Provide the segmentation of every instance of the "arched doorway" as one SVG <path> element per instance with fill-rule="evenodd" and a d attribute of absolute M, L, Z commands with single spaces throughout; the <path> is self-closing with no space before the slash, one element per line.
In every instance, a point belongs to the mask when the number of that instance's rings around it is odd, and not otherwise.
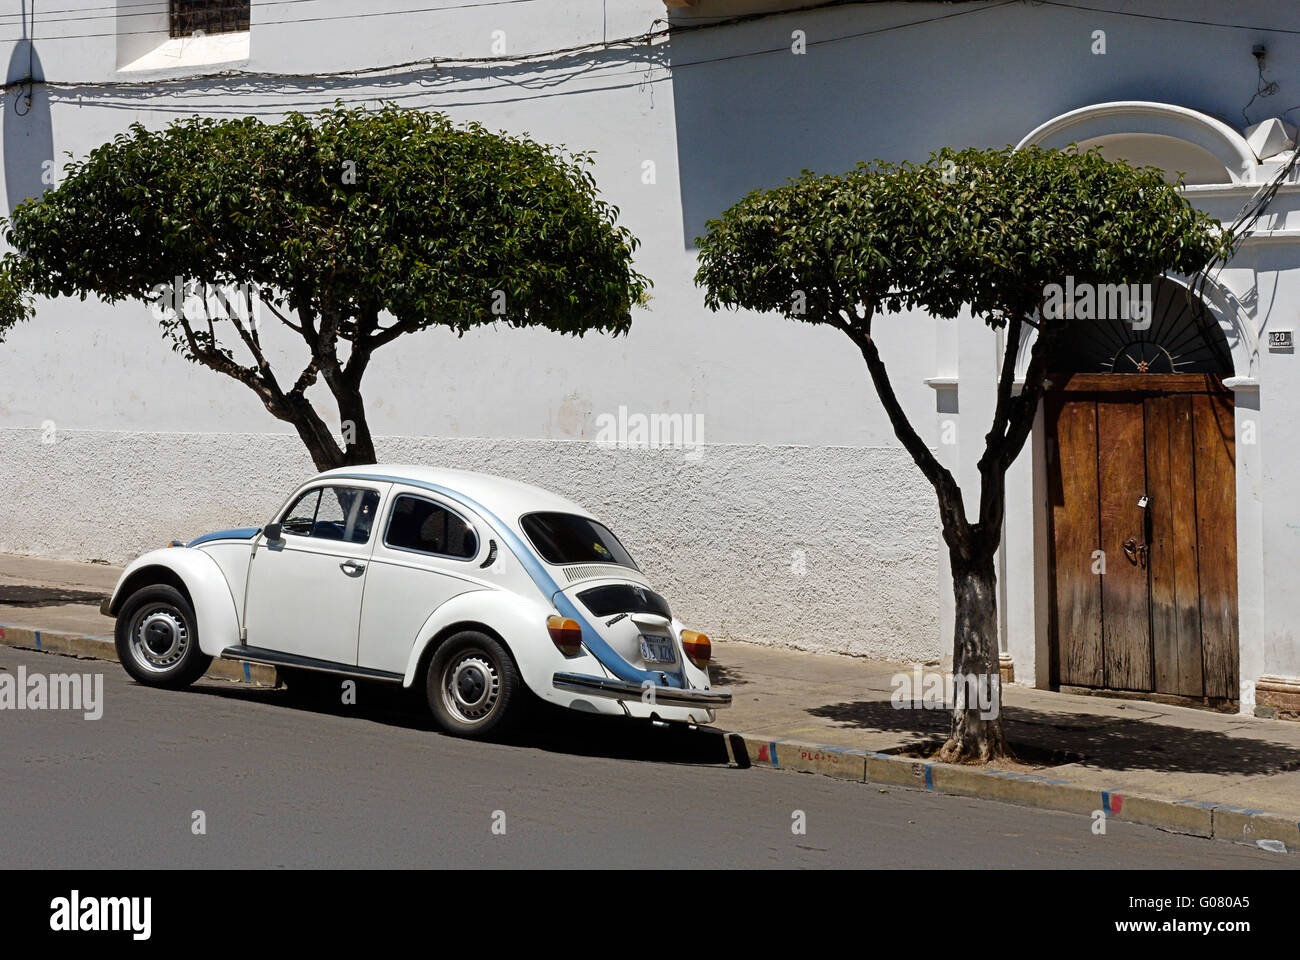
<path fill-rule="evenodd" d="M 1052 684 L 1067 689 L 1120 691 L 1178 698 L 1205 705 L 1231 707 L 1238 696 L 1238 648 L 1234 410 L 1232 395 L 1221 382 L 1234 371 L 1226 337 L 1203 303 L 1178 284 L 1163 279 L 1153 284 L 1149 311 L 1139 319 L 1076 320 L 1070 342 L 1058 353 L 1044 405 L 1050 562 L 1050 643 Z"/>

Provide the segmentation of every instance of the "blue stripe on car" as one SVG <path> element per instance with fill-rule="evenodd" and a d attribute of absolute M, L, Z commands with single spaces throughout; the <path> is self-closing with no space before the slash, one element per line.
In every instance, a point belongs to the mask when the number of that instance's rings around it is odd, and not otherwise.
<path fill-rule="evenodd" d="M 211 541 L 227 539 L 250 540 L 260 532 L 261 528 L 241 528 L 219 531 L 206 534 L 195 539 L 186 544 L 187 547 L 193 547 L 199 544 Z"/>
<path fill-rule="evenodd" d="M 561 590 L 530 548 L 503 521 L 477 502 L 457 492 L 433 483 L 392 476 L 356 473 L 352 474 L 333 474 L 323 479 L 356 479 L 395 483 L 427 489 L 440 494 L 473 510 L 497 526 L 500 534 L 538 587 L 554 604 L 561 615 L 574 619 L 582 629 L 584 642 L 598 661 L 621 680 L 640 684 L 647 683 L 682 688 L 685 684 L 681 675 L 647 671 L 635 668 L 609 647 L 577 607 Z"/>

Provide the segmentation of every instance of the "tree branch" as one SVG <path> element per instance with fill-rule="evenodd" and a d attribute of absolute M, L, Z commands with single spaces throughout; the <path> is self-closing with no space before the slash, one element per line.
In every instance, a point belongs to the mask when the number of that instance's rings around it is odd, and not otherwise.
<path fill-rule="evenodd" d="M 304 335 L 304 327 L 293 323 L 270 302 L 263 300 L 262 302 L 273 314 L 278 319 L 285 325 L 296 332 L 300 335 Z"/>
<path fill-rule="evenodd" d="M 951 548 L 966 550 L 970 533 L 960 489 L 950 471 L 939 462 L 915 430 L 897 398 L 888 374 L 870 332 L 871 307 L 867 306 L 862 329 L 836 318 L 827 321 L 846 333 L 862 353 L 878 396 L 894 428 L 896 436 L 915 461 L 934 488 L 938 498 L 945 539 Z"/>
<path fill-rule="evenodd" d="M 1006 431 L 1012 406 L 1015 369 L 1020 347 L 1023 328 L 1021 317 L 1013 313 L 1008 323 L 1007 339 L 998 382 L 995 410 L 991 427 L 985 438 L 985 448 L 977 466 L 981 475 L 981 492 L 979 514 L 979 526 L 982 531 L 1000 525 L 1004 511 L 1005 489 L 1001 450 L 1006 441 Z"/>
<path fill-rule="evenodd" d="M 245 367 L 217 348 L 215 338 L 210 339 L 210 346 L 203 346 L 187 319 L 182 315 L 178 319 L 193 360 L 244 384 L 254 390 L 268 411 L 276 418 L 292 425 L 306 445 L 318 467 L 323 470 L 341 464 L 344 454 L 326 425 L 300 391 L 287 395 L 283 394 L 272 376 L 266 379 L 258 368 Z"/>
<path fill-rule="evenodd" d="M 410 317 L 396 319 L 393 324 L 385 328 L 376 328 L 375 332 L 369 336 L 367 342 L 372 351 L 390 342 L 403 334 L 414 332 L 420 329 L 421 323 L 419 319 Z"/>

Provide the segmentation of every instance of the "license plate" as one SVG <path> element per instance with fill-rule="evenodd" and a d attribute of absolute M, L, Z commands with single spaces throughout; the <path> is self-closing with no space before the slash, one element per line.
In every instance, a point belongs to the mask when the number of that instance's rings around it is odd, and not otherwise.
<path fill-rule="evenodd" d="M 676 662 L 671 638 L 665 636 L 641 634 L 640 639 L 640 650 L 642 659 L 646 662 L 663 664 Z"/>

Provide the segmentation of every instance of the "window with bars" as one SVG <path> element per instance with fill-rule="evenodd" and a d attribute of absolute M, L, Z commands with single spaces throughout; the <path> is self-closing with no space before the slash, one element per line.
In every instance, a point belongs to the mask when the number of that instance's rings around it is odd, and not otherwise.
<path fill-rule="evenodd" d="M 170 37 L 175 38 L 250 30 L 250 0 L 169 0 Z"/>

